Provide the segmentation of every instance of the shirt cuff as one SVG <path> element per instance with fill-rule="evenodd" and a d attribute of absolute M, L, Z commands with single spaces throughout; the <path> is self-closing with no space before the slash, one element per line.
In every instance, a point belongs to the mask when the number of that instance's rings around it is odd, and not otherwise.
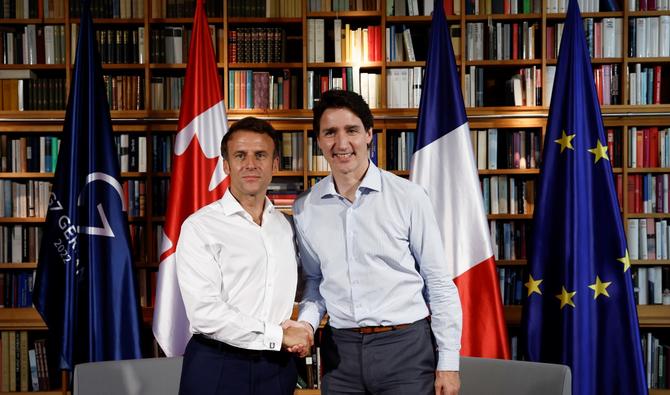
<path fill-rule="evenodd" d="M 460 359 L 459 351 L 438 351 L 438 357 L 437 370 L 444 371 L 459 371 L 459 367 Z"/>
<path fill-rule="evenodd" d="M 274 351 L 280 351 L 282 346 L 283 335 L 283 331 L 280 325 L 274 325 L 266 323 L 265 327 L 264 340 L 264 345 L 266 349 Z"/>
<path fill-rule="evenodd" d="M 297 321 L 304 321 L 309 323 L 312 327 L 315 332 L 319 328 L 320 320 L 318 311 L 310 311 L 312 310 L 307 308 L 299 312 Z"/>

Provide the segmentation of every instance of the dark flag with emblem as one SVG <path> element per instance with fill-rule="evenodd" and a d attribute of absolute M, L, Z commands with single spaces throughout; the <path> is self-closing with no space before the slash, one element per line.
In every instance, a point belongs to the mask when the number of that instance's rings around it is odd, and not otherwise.
<path fill-rule="evenodd" d="M 647 394 L 629 258 L 607 145 L 579 8 L 577 0 L 570 0 L 558 61 L 545 141 L 533 227 L 535 231 L 529 262 L 529 276 L 525 284 L 528 298 L 524 307 L 523 321 L 528 359 L 569 365 L 572 373 L 574 394 Z"/>
<path fill-rule="evenodd" d="M 75 67 L 57 164 L 40 251 L 32 301 L 49 328 L 49 342 L 50 361 L 61 369 L 72 370 L 78 362 L 140 358 L 140 316 L 135 284 L 125 201 L 122 186 L 119 180 L 119 167 L 111 127 L 111 120 L 92 23 L 89 0 L 83 0 Z"/>

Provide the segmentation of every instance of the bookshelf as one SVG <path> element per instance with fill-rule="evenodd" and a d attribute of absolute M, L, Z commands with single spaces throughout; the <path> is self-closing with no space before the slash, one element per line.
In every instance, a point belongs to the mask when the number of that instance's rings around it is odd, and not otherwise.
<path fill-rule="evenodd" d="M 419 101 L 405 81 L 412 81 L 423 73 L 431 18 L 423 15 L 424 1 L 418 0 L 418 15 L 409 15 L 408 1 L 360 1 L 361 8 L 345 9 L 339 1 L 294 0 L 285 2 L 267 1 L 268 11 L 248 6 L 267 2 L 224 0 L 207 2 L 207 10 L 229 121 L 252 115 L 269 119 L 282 135 L 282 165 L 272 181 L 289 197 L 329 173 L 315 158 L 310 108 L 324 86 L 354 87 L 373 103 L 377 164 L 406 177 Z M 510 296 L 516 293 L 527 261 L 523 249 L 531 233 L 533 181 L 537 179 L 539 163 L 512 164 L 488 166 L 489 130 L 497 130 L 496 146 L 514 150 L 515 139 L 539 152 L 546 129 L 549 95 L 566 1 L 539 0 L 523 3 L 448 0 L 450 28 L 475 151 L 486 151 L 479 169 L 482 186 L 503 180 L 507 187 L 506 210 L 492 210 L 489 195 L 488 218 L 500 235 L 497 263 L 502 273 L 516 276 Z M 114 134 L 128 162 L 121 175 L 133 197 L 130 220 L 145 329 L 149 333 L 158 260 L 158 237 L 162 228 L 170 172 L 169 153 L 176 130 L 179 104 L 188 54 L 193 0 L 114 0 L 104 4 L 96 0 L 95 23 L 104 53 L 103 74 L 107 76 Z M 622 0 L 615 11 L 589 9 L 583 15 L 593 50 L 592 62 L 597 79 L 606 131 L 611 129 L 614 173 L 619 190 L 624 224 L 634 221 L 670 221 L 669 209 L 639 209 L 644 192 L 635 192 L 635 183 L 661 185 L 670 173 L 670 162 L 647 166 L 630 163 L 633 150 L 638 151 L 637 132 L 642 130 L 641 152 L 648 152 L 643 130 L 667 130 L 670 120 L 670 56 L 669 49 L 645 50 L 655 41 L 637 33 L 643 29 L 664 32 L 670 21 L 667 1 L 656 1 L 657 10 L 641 10 L 637 0 Z M 52 148 L 61 132 L 66 97 L 74 69 L 74 54 L 79 21 L 73 0 L 30 1 L 28 13 L 1 8 L 0 19 L 3 56 L 0 60 L 0 156 L 7 157 L 12 140 L 21 147 L 44 144 Z M 658 335 L 666 345 L 670 343 L 669 305 L 639 305 L 641 332 Z M 0 308 L 0 330 L 25 330 L 38 333 L 45 329 L 32 308 Z M 2 167 L 0 182 L 25 185 L 52 181 L 54 171 L 40 163 L 37 169 Z M 0 216 L 0 228 L 39 233 L 44 216 L 6 215 Z M 0 258 L 0 274 L 31 272 L 37 263 L 27 256 Z M 7 40 L 35 32 L 35 52 L 24 57 L 22 49 L 15 45 L 10 65 Z M 632 259 L 633 268 L 670 270 L 670 258 L 663 258 Z M 505 309 L 511 335 L 519 332 L 520 305 L 511 303 Z M 519 202 L 513 211 L 509 197 L 511 179 Z M 504 232 L 518 233 L 515 244 L 505 247 Z M 264 90 L 240 89 L 240 83 L 249 81 Z M 405 6 L 405 13 L 398 15 L 388 5 Z M 411 37 L 414 57 L 410 58 L 405 37 Z M 3 232 L 5 250 L 12 239 Z M 670 390 L 652 390 L 653 394 L 670 394 Z M 24 93 L 22 104 L 19 99 L 20 84 Z"/>

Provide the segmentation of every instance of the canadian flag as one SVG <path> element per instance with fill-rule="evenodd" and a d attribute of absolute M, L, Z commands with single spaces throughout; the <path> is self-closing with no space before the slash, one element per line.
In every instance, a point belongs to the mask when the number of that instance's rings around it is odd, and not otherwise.
<path fill-rule="evenodd" d="M 474 157 L 470 139 L 470 133 L 462 96 L 450 37 L 441 1 L 436 1 L 431 28 L 431 35 L 419 111 L 416 151 L 412 158 L 410 179 L 426 188 L 433 204 L 442 234 L 446 258 L 459 291 L 463 312 L 463 326 L 461 355 L 497 358 L 509 358 L 506 331 L 498 280 Z"/>
<path fill-rule="evenodd" d="M 175 250 L 183 221 L 196 210 L 222 197 L 228 185 L 228 180 L 223 168 L 223 160 L 220 154 L 220 143 L 227 130 L 227 120 L 219 76 L 217 71 L 215 57 L 203 0 L 197 0 L 187 68 L 178 124 L 178 132 L 175 139 L 172 175 L 162 242 L 153 319 L 153 334 L 167 356 L 182 355 L 190 337 L 189 326 L 176 277 Z"/>

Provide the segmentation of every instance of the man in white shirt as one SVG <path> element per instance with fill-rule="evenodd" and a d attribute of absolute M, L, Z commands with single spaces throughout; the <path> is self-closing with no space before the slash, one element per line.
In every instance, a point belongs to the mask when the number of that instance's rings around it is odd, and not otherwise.
<path fill-rule="evenodd" d="M 259 119 L 247 117 L 231 125 L 221 144 L 225 172 L 230 176 L 230 186 L 221 199 L 200 209 L 184 221 L 176 252 L 177 276 L 192 334 L 185 352 L 179 394 L 293 394 L 298 376 L 291 354 L 281 350 L 290 347 L 302 355 L 313 342 L 313 332 L 294 326 L 282 328 L 281 324 L 291 316 L 297 281 L 297 261 L 292 227 L 288 218 L 274 207 L 265 195 L 274 170 L 278 169 L 277 139 L 272 125 Z"/>
<path fill-rule="evenodd" d="M 439 230 L 429 198 L 421 187 L 391 173 L 378 169 L 369 159 L 369 146 L 372 140 L 373 118 L 369 108 L 361 96 L 353 92 L 335 90 L 323 93 L 314 110 L 314 129 L 318 144 L 331 168 L 331 173 L 295 202 L 293 210 L 305 283 L 305 290 L 298 319 L 307 327 L 316 328 L 326 311 L 329 315 L 329 323 L 324 329 L 320 340 L 323 371 L 322 392 L 328 394 L 457 394 L 460 387 L 459 360 L 462 314 L 457 289 L 448 273 Z"/>

